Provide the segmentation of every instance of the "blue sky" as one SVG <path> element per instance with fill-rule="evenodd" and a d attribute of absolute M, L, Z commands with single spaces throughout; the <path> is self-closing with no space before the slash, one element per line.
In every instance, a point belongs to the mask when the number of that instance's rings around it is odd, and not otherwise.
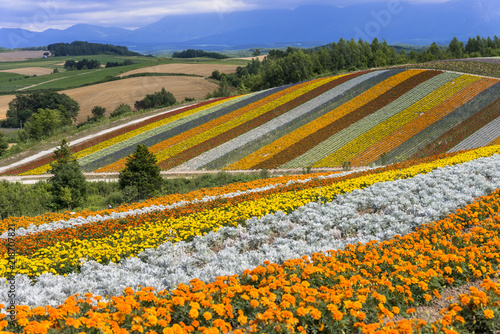
<path fill-rule="evenodd" d="M 50 28 L 61 29 L 80 23 L 91 24 L 110 27 L 110 26 L 133 29 L 147 25 L 168 15 L 215 12 L 221 14 L 229 12 L 250 10 L 266 8 L 287 8 L 291 9 L 304 4 L 327 4 L 337 6 L 346 6 L 353 4 L 372 2 L 385 2 L 396 1 L 412 3 L 440 3 L 454 0 L 138 0 L 132 1 L 126 0 L 10 0 L 0 2 L 0 28 L 21 28 L 33 31 L 42 31 Z M 483 0 L 470 0 L 481 3 Z"/>

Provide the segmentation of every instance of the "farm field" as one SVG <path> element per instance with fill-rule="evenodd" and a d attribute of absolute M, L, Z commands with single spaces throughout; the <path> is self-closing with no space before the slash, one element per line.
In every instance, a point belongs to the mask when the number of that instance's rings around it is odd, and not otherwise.
<path fill-rule="evenodd" d="M 249 94 L 195 104 L 101 136 L 97 136 L 72 148 L 83 172 L 119 172 L 124 166 L 126 157 L 133 152 L 137 144 L 144 144 L 154 153 L 161 169 L 177 172 L 203 170 L 249 170 L 289 168 L 332 168 L 346 165 L 359 166 L 386 164 L 443 153 L 486 146 L 497 141 L 500 135 L 496 126 L 500 116 L 500 79 L 436 70 L 414 69 L 394 69 L 390 70 L 361 71 L 317 79 Z M 0 169 L 2 175 L 34 175 L 47 173 L 52 157 L 46 156 L 30 162 Z M 89 96 L 98 92 L 89 87 Z M 150 83 L 150 78 L 135 78 Z M 200 78 L 184 77 L 190 80 L 203 80 Z M 92 102 L 95 106 L 97 99 L 93 97 Z"/>
<path fill-rule="evenodd" d="M 51 74 L 53 70 L 52 70 L 48 68 L 38 67 L 25 67 L 23 68 L 15 69 L 1 70 L 0 72 L 9 73 L 14 73 L 31 76 L 36 75 L 36 76 L 43 75 Z"/>
<path fill-rule="evenodd" d="M 0 62 L 4 62 L 21 61 L 36 58 L 42 58 L 44 53 L 47 52 L 42 50 L 40 51 L 22 51 L 4 52 L 0 52 Z"/>
<path fill-rule="evenodd" d="M 130 71 L 123 73 L 119 76 L 126 76 L 141 73 L 177 73 L 190 74 L 197 75 L 205 77 L 209 77 L 213 71 L 218 70 L 222 73 L 234 73 L 238 65 L 210 64 L 188 63 L 178 63 L 174 64 L 172 63 L 170 64 L 165 64 L 148 67 L 143 68 Z"/>
<path fill-rule="evenodd" d="M 182 76 L 161 76 L 159 77 L 147 77 L 131 78 L 88 86 L 84 87 L 61 91 L 77 101 L 80 105 L 80 109 L 77 121 L 80 122 L 87 120 L 87 116 L 91 116 L 91 111 L 94 106 L 98 105 L 106 108 L 106 110 L 111 111 L 123 102 L 133 107 L 135 101 L 142 99 L 146 95 L 159 91 L 163 88 L 170 92 L 180 101 L 187 97 L 198 99 L 204 98 L 206 94 L 213 91 L 218 85 L 198 77 Z"/>
<path fill-rule="evenodd" d="M 372 333 L 376 330 L 400 333 L 432 333 L 434 328 L 462 333 L 492 332 L 499 324 L 500 285 L 493 280 L 498 274 L 500 192 L 499 146 L 488 147 L 446 154 L 357 172 L 329 173 L 279 177 L 216 188 L 209 188 L 182 195 L 170 195 L 109 210 L 91 212 L 50 214 L 34 217 L 11 217 L 0 221 L 0 250 L 0 278 L 16 274 L 17 324 L 23 333 L 40 333 L 101 331 L 105 332 L 228 333 L 264 332 L 268 333 L 353 332 Z M 14 238 L 18 245 L 14 271 L 10 268 L 7 256 L 9 227 L 16 228 Z M 0 284 L 3 314 L 8 304 L 9 284 Z M 9 334 L 14 330 L 13 322 L 1 321 L 0 329 Z"/>

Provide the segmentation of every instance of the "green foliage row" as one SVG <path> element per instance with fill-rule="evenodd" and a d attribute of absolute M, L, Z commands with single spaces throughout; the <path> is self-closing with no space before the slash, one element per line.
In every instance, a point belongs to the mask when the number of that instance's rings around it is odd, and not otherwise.
<path fill-rule="evenodd" d="M 93 69 L 100 68 L 101 63 L 97 60 L 89 60 L 85 58 L 80 61 L 71 60 L 67 60 L 64 65 L 64 68 L 68 70 L 80 70 Z"/>
<path fill-rule="evenodd" d="M 238 67 L 235 74 L 221 74 L 216 79 L 221 80 L 219 90 L 213 92 L 212 97 L 220 93 L 224 85 L 228 83 L 234 88 L 230 92 L 235 90 L 239 93 L 244 93 L 248 91 L 256 91 L 311 79 L 315 77 L 342 72 L 410 63 L 419 63 L 444 59 L 500 56 L 500 40 L 497 36 L 485 38 L 478 36 L 470 39 L 465 45 L 456 38 L 451 41 L 447 47 L 441 47 L 434 43 L 422 51 L 411 50 L 407 55 L 403 49 L 398 53 L 395 47 L 391 47 L 385 41 L 381 42 L 376 38 L 370 43 L 362 40 L 340 40 L 319 48 L 307 49 L 289 48 L 285 50 L 275 49 L 269 51 L 267 56 L 262 62 L 255 58 L 244 67 Z"/>
<path fill-rule="evenodd" d="M 59 43 L 49 44 L 46 48 L 55 56 L 64 56 L 68 55 L 72 56 L 85 55 L 108 54 L 113 54 L 125 56 L 140 56 L 141 54 L 128 50 L 128 48 L 123 46 L 117 46 L 109 44 L 92 43 L 81 41 L 75 41 L 71 43 Z"/>
<path fill-rule="evenodd" d="M 179 52 L 175 52 L 172 54 L 172 58 L 193 58 L 204 57 L 218 59 L 224 59 L 229 58 L 229 57 L 220 53 L 214 52 L 209 52 L 202 50 L 189 49 Z"/>
<path fill-rule="evenodd" d="M 177 102 L 174 96 L 171 92 L 166 91 L 164 87 L 160 92 L 156 92 L 152 94 L 148 94 L 143 100 L 136 101 L 134 105 L 135 109 L 140 110 L 154 108 L 158 108 L 165 107 L 173 105 Z"/>

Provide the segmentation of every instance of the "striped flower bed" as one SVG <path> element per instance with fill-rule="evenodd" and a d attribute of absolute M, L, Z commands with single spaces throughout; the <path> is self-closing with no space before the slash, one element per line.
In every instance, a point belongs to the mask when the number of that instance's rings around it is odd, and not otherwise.
<path fill-rule="evenodd" d="M 387 135 L 391 133 L 405 124 L 416 118 L 422 113 L 426 112 L 445 100 L 464 87 L 478 79 L 478 77 L 463 75 L 448 83 L 430 94 L 415 104 L 373 128 L 369 131 L 360 136 L 334 153 L 322 159 L 314 164 L 315 167 L 324 166 L 338 166 L 345 162 L 349 161 L 358 154 Z"/>
<path fill-rule="evenodd" d="M 488 79 L 483 79 L 472 83 L 461 90 L 443 102 L 422 115 L 413 120 L 376 143 L 360 154 L 359 154 L 351 160 L 352 165 L 367 165 L 377 160 L 383 153 L 388 152 L 400 145 L 410 138 L 448 114 L 454 110 L 468 102 L 483 91 L 489 88 L 498 82 L 496 80 Z"/>
<path fill-rule="evenodd" d="M 392 86 L 396 85 L 410 77 L 422 72 L 417 70 L 410 70 L 395 75 L 384 81 L 366 92 L 324 115 L 318 118 L 304 126 L 286 135 L 263 148 L 249 155 L 243 159 L 229 166 L 228 169 L 252 169 L 264 161 L 268 160 L 272 156 L 284 150 L 291 145 L 303 139 L 312 133 L 319 131 L 320 129 L 360 107 L 373 100 L 378 96 L 389 90 Z"/>

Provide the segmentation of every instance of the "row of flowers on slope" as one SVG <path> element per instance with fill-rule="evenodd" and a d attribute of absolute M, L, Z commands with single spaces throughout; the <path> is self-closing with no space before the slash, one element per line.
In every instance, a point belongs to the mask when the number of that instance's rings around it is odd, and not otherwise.
<path fill-rule="evenodd" d="M 132 124 L 120 127 L 112 131 L 105 133 L 76 145 L 71 146 L 71 151 L 75 153 L 98 144 L 102 142 L 136 129 L 153 123 L 188 110 L 212 103 L 216 103 L 221 100 L 225 100 L 226 98 L 215 99 L 209 100 L 184 107 L 177 108 L 171 111 L 167 111 L 160 114 Z M 53 157 L 49 155 L 22 165 L 14 167 L 0 174 L 1 175 L 18 175 L 27 171 L 38 168 L 47 164 L 49 164 L 53 161 Z"/>
<path fill-rule="evenodd" d="M 376 161 L 383 153 L 388 152 L 400 145 L 408 139 L 438 120 L 447 115 L 460 106 L 468 102 L 482 92 L 498 82 L 498 80 L 485 78 L 477 81 L 464 88 L 460 91 L 432 109 L 390 134 L 353 158 L 351 162 L 353 166 L 366 165 Z M 437 153 L 444 153 L 444 151 Z"/>
<path fill-rule="evenodd" d="M 33 283 L 27 275 L 16 275 L 17 300 L 19 304 L 36 306 L 59 305 L 68 297 L 77 293 L 84 294 L 88 292 L 102 296 L 120 295 L 125 287 L 149 286 L 157 290 L 172 289 L 181 283 L 188 283 L 195 278 L 205 282 L 211 282 L 219 276 L 232 275 L 254 268 L 266 260 L 279 264 L 283 261 L 330 250 L 344 249 L 348 244 L 366 243 L 375 240 L 379 242 L 410 233 L 417 227 L 440 219 L 500 186 L 500 170 L 496 168 L 500 162 L 500 155 L 478 159 L 462 164 L 441 168 L 407 179 L 390 182 L 379 182 L 367 188 L 337 196 L 333 202 L 324 203 L 312 202 L 288 214 L 280 212 L 248 220 L 236 227 L 225 227 L 215 232 L 211 232 L 187 242 L 166 242 L 155 249 L 147 249 L 134 257 L 120 260 L 119 264 L 112 263 L 105 265 L 92 261 L 83 261 L 80 273 L 71 273 L 66 276 L 47 274 L 39 276 Z M 8 298 L 8 285 L 0 282 L 0 300 Z"/>
<path fill-rule="evenodd" d="M 113 132 L 113 136 L 98 137 L 102 139 L 96 141 L 90 141 L 83 144 L 85 145 L 71 150 L 75 153 L 75 158 L 78 160 L 85 159 L 99 151 L 110 147 L 116 144 L 136 136 L 164 125 L 206 109 L 212 108 L 225 103 L 229 103 L 237 97 L 229 97 L 231 98 L 220 99 L 206 103 L 197 104 L 191 107 L 183 108 L 179 109 L 174 112 L 165 114 L 166 117 L 163 117 L 153 122 L 140 123 L 140 126 L 130 129 L 127 127 Z M 38 167 L 19 174 L 20 175 L 36 175 L 45 174 L 52 168 L 49 162 Z"/>
<path fill-rule="evenodd" d="M 95 211 L 91 210 L 85 210 L 77 212 L 71 212 L 69 211 L 54 213 L 49 212 L 42 215 L 31 217 L 26 216 L 14 217 L 9 217 L 0 221 L 0 233 L 5 233 L 10 228 L 16 229 L 23 228 L 27 228 L 31 225 L 41 225 L 59 221 L 67 221 L 71 219 L 86 217 L 90 220 L 90 217 L 107 216 L 146 208 L 155 207 L 160 205 L 164 206 L 196 201 L 207 201 L 211 198 L 233 193 L 241 193 L 260 188 L 289 186 L 292 183 L 300 181 L 308 181 L 320 177 L 328 177 L 338 172 L 323 172 L 319 173 L 296 175 L 287 175 L 264 179 L 260 179 L 248 182 L 239 183 L 235 183 L 219 187 L 204 188 L 184 194 L 172 194 L 150 199 L 137 203 L 123 204 L 115 208 Z"/>
<path fill-rule="evenodd" d="M 286 135 L 266 146 L 258 150 L 237 162 L 230 165 L 225 169 L 251 169 L 258 164 L 266 160 L 270 157 L 280 152 L 294 143 L 301 140 L 312 133 L 317 132 L 326 125 L 340 118 L 371 101 L 396 85 L 409 78 L 423 71 L 417 70 L 408 70 L 394 75 L 373 87 L 350 101 L 294 131 Z"/>
<path fill-rule="evenodd" d="M 3 258 L 0 262 L 0 277 L 6 277 L 11 274 L 25 274 L 33 278 L 44 273 L 63 274 L 78 271 L 81 265 L 79 258 L 83 257 L 101 263 L 118 262 L 123 258 L 134 256 L 148 248 L 155 248 L 167 241 L 177 242 L 185 240 L 191 240 L 196 236 L 220 229 L 225 226 L 237 226 L 253 216 L 259 217 L 279 211 L 290 212 L 308 203 L 317 201 L 330 202 L 339 194 L 367 187 L 375 183 L 412 177 L 419 174 L 426 173 L 440 167 L 457 164 L 498 153 L 499 147 L 488 147 L 447 158 L 398 170 L 391 170 L 336 182 L 330 185 L 308 188 L 301 190 L 282 192 L 281 188 L 270 190 L 275 194 L 264 196 L 256 196 L 252 194 L 229 199 L 221 199 L 203 204 L 176 208 L 152 219 L 152 215 L 145 215 L 136 219 L 116 220 L 87 224 L 73 228 L 68 228 L 42 232 L 16 238 L 19 247 L 14 271 L 9 267 L 6 241 L 2 242 L 3 250 Z"/>
<path fill-rule="evenodd" d="M 375 143 L 421 115 L 428 112 L 441 103 L 459 91 L 480 78 L 468 75 L 463 75 L 453 81 L 446 84 L 408 108 L 380 124 L 374 127 L 332 154 L 314 163 L 313 166 L 337 166 L 342 164 L 343 162 L 348 161 Z"/>
<path fill-rule="evenodd" d="M 105 333 L 145 332 L 152 333 L 236 333 L 255 332 L 278 333 L 282 332 L 295 333 L 321 332 L 334 333 L 360 331 L 364 333 L 393 333 L 434 332 L 430 326 L 438 326 L 444 332 L 457 333 L 458 326 L 498 326 L 498 290 L 486 279 L 496 297 L 489 297 L 478 293 L 471 296 L 476 323 L 466 324 L 457 305 L 437 324 L 431 325 L 421 320 L 408 320 L 390 321 L 396 314 L 405 318 L 415 312 L 415 307 L 428 304 L 437 298 L 444 287 L 460 285 L 470 280 L 497 275 L 500 249 L 500 194 L 498 190 L 437 222 L 428 224 L 405 236 L 379 243 L 375 242 L 348 246 L 345 250 L 314 254 L 310 257 L 289 260 L 281 265 L 265 262 L 261 266 L 238 275 L 220 277 L 208 284 L 195 279 L 188 284 L 180 284 L 175 290 L 154 292 L 152 288 L 145 287 L 138 291 L 127 288 L 122 296 L 114 296 L 107 302 L 90 294 L 68 298 L 63 305 L 56 308 L 48 306 L 42 307 L 16 306 L 17 316 L 15 322 L 1 321 L 0 325 L 7 333 L 20 327 L 24 333 L 46 333 L 50 329 L 67 332 L 99 330 Z M 461 303 L 468 306 L 472 302 L 464 296 Z"/>
<path fill-rule="evenodd" d="M 202 141 L 217 135 L 221 131 L 225 131 L 237 125 L 246 119 L 251 118 L 284 103 L 300 94 L 305 89 L 311 88 L 316 85 L 320 85 L 326 81 L 332 80 L 335 78 L 329 78 L 325 79 L 319 79 L 290 86 L 264 98 L 242 107 L 226 115 L 219 117 L 182 133 L 171 138 L 168 138 L 150 147 L 150 151 L 154 153 L 159 162 L 186 149 L 195 145 Z M 117 171 L 122 169 L 125 165 L 126 158 L 123 158 L 97 170 L 100 172 L 107 171 Z"/>

